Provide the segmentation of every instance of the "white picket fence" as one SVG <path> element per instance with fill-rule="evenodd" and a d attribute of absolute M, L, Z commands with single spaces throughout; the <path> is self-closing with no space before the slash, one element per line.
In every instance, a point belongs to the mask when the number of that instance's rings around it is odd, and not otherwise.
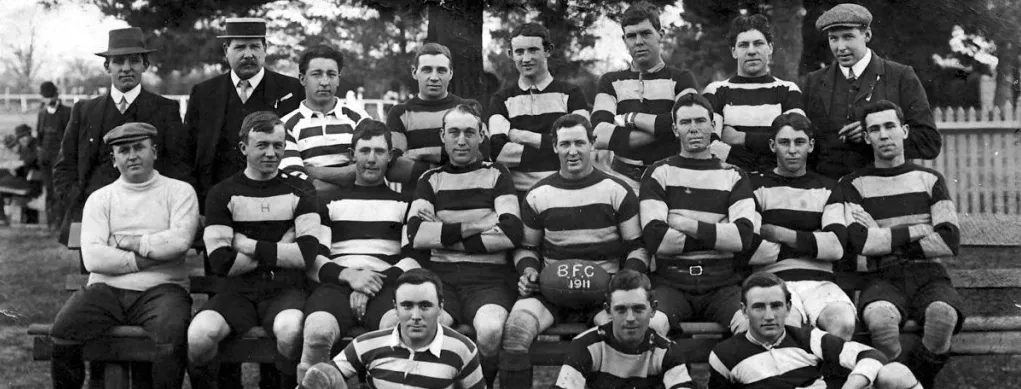
<path fill-rule="evenodd" d="M 1008 103 L 983 112 L 975 109 L 947 108 L 934 110 L 936 124 L 943 138 L 942 151 L 936 159 L 917 161 L 923 165 L 934 168 L 944 174 L 952 197 L 955 201 L 959 212 L 963 214 L 986 214 L 1021 215 L 1021 129 L 1021 100 L 1016 104 Z M 39 101 L 39 95 L 23 95 L 3 94 L 2 106 L 8 110 L 15 109 L 25 112 L 36 109 Z M 396 102 L 387 100 L 367 99 L 359 101 L 370 115 L 382 120 L 387 112 Z M 165 97 L 179 101 L 181 116 L 185 114 L 188 95 L 169 95 Z M 93 97 L 86 95 L 64 95 L 60 98 L 70 105 L 81 99 Z"/>

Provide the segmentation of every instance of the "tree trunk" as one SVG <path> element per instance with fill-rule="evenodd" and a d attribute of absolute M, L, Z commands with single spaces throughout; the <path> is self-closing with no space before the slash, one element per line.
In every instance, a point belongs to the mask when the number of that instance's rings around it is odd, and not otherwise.
<path fill-rule="evenodd" d="M 479 0 L 447 0 L 439 4 L 431 3 L 428 8 L 428 26 L 427 41 L 443 44 L 451 50 L 453 57 L 452 62 L 454 73 L 449 90 L 460 97 L 477 99 L 485 106 L 486 100 L 483 78 L 484 72 L 482 54 L 483 50 L 482 43 L 483 14 L 484 2 Z"/>
<path fill-rule="evenodd" d="M 772 74 L 781 79 L 798 82 L 799 78 L 799 69 L 802 55 L 803 35 L 803 24 L 805 12 L 803 5 L 803 0 L 772 0 L 771 19 L 774 31 L 774 46 Z"/>

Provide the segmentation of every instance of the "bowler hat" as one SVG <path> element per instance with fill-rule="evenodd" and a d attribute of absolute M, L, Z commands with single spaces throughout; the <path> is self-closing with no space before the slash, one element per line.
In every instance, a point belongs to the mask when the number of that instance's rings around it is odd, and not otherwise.
<path fill-rule="evenodd" d="M 157 130 L 152 124 L 141 122 L 129 122 L 116 127 L 103 136 L 103 141 L 108 145 L 133 142 L 157 136 Z"/>
<path fill-rule="evenodd" d="M 129 27 L 131 28 L 116 29 L 109 31 L 109 38 L 107 51 L 96 53 L 96 55 L 104 57 L 133 54 L 143 54 L 153 52 L 157 50 L 146 48 L 143 41 L 143 35 L 141 29 L 137 27 Z"/>
<path fill-rule="evenodd" d="M 40 86 L 40 94 L 45 98 L 57 97 L 58 91 L 54 83 L 48 81 L 44 81 Z"/>
<path fill-rule="evenodd" d="M 31 127 L 30 127 L 26 124 L 21 124 L 15 127 L 15 134 L 17 138 L 21 138 L 27 136 L 31 136 Z"/>
<path fill-rule="evenodd" d="M 218 38 L 228 39 L 237 38 L 265 38 L 266 34 L 266 23 L 264 19 L 258 18 L 231 18 L 226 20 L 225 35 L 219 35 Z"/>

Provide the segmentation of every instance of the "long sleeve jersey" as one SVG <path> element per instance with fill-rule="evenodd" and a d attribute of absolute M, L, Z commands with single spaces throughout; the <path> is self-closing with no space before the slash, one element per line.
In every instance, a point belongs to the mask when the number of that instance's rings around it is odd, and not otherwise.
<path fill-rule="evenodd" d="M 188 288 L 188 277 L 185 265 L 185 255 L 192 245 L 199 222 L 197 197 L 193 188 L 185 182 L 165 177 L 154 171 L 152 178 L 142 183 L 129 183 L 122 178 L 96 191 L 87 199 L 83 210 L 81 240 L 81 251 L 85 268 L 90 272 L 89 284 L 104 283 L 117 288 L 141 291 L 166 283 L 173 283 Z M 141 235 L 138 253 L 117 248 L 113 235 Z M 157 265 L 139 271 L 136 261 L 136 255 L 158 261 Z"/>
<path fill-rule="evenodd" d="M 327 167 L 342 167 L 352 163 L 349 151 L 351 149 L 353 132 L 358 123 L 370 116 L 362 110 L 346 106 L 338 97 L 334 109 L 324 114 L 310 109 L 302 102 L 299 107 L 282 118 L 286 134 L 285 152 L 279 168 L 284 171 L 296 173 L 300 176 L 305 174 L 306 166 Z"/>
<path fill-rule="evenodd" d="M 924 260 L 940 262 L 940 258 L 956 256 L 959 248 L 960 230 L 956 209 L 951 199 L 943 176 L 938 171 L 909 163 L 891 168 L 865 168 L 842 178 L 840 184 L 845 200 L 845 211 L 848 224 L 848 237 L 850 249 L 855 253 L 868 257 L 867 266 L 868 270 L 894 265 L 909 260 Z M 866 225 L 856 221 L 852 214 L 856 210 L 870 214 L 876 225 Z M 924 234 L 923 238 L 914 241 L 910 238 L 914 230 Z"/>
<path fill-rule="evenodd" d="M 615 389 L 624 388 L 643 389 L 662 388 L 666 389 L 689 388 L 694 389 L 696 385 L 690 375 L 683 350 L 675 343 L 657 334 L 651 329 L 647 330 L 644 340 L 636 346 L 624 345 L 613 336 L 612 323 L 608 323 L 581 333 L 571 342 L 555 385 L 560 389 Z"/>
<path fill-rule="evenodd" d="M 785 177 L 771 172 L 750 174 L 757 209 L 762 218 L 762 223 L 788 228 L 796 232 L 796 240 L 794 245 L 764 240 L 760 234 L 753 234 L 751 249 L 745 254 L 750 255 L 749 262 L 759 270 L 772 272 L 787 281 L 815 280 L 820 281 L 833 281 L 833 262 L 843 259 L 846 240 L 846 224 L 842 197 L 834 180 L 813 172 L 797 177 Z"/>

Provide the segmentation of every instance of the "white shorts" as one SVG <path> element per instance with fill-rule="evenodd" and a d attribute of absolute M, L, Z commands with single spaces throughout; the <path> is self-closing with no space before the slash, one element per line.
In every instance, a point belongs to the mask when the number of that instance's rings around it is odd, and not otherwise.
<path fill-rule="evenodd" d="M 833 282 L 829 281 L 789 281 L 785 283 L 791 293 L 792 306 L 791 313 L 788 317 L 786 324 L 802 326 L 811 325 L 817 327 L 817 322 L 824 308 L 831 304 L 845 304 L 852 312 L 856 312 L 856 307 L 848 295 Z"/>

